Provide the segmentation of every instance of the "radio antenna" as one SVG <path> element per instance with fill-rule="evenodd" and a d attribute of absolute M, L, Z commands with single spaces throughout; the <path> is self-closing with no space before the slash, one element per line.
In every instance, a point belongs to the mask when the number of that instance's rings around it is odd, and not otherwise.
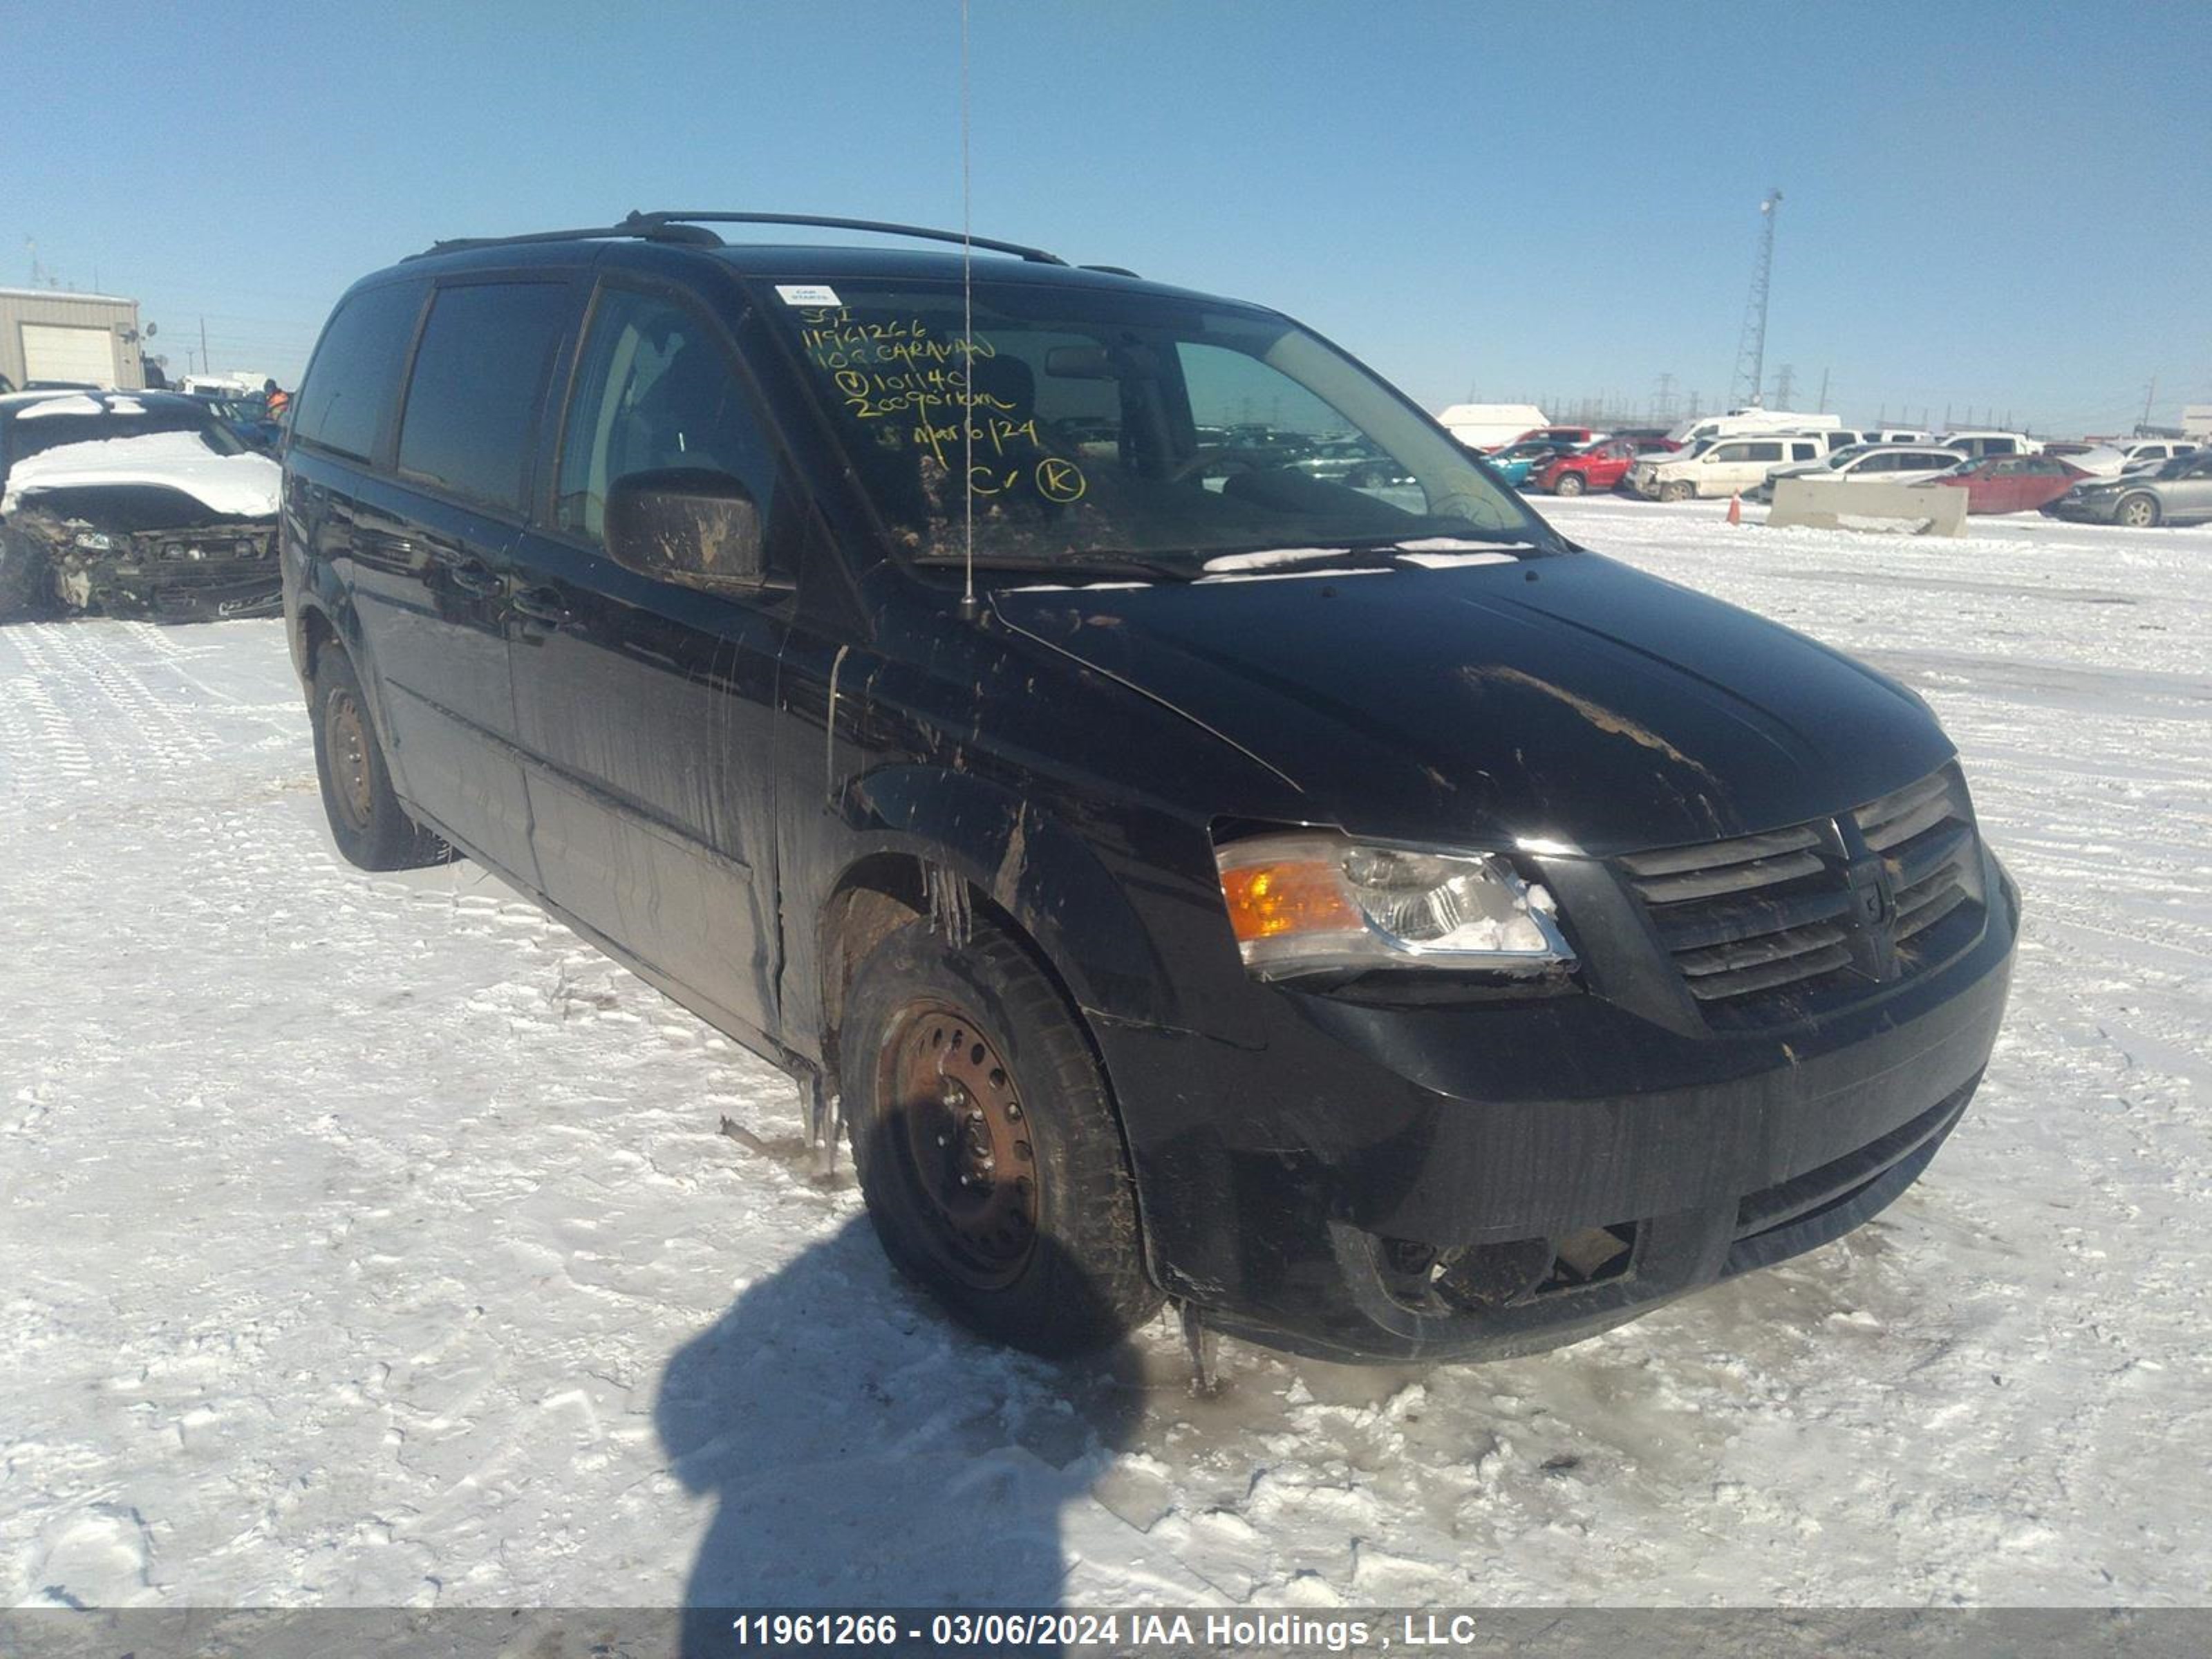
<path fill-rule="evenodd" d="M 960 392 L 963 462 L 961 493 L 963 507 L 963 589 L 958 611 L 963 620 L 973 623 L 981 616 L 974 580 L 975 494 L 972 487 L 975 401 L 972 270 L 972 177 L 970 155 L 969 0 L 961 0 L 960 70 L 961 160 L 962 179 L 962 264 L 963 315 L 963 361 Z"/>

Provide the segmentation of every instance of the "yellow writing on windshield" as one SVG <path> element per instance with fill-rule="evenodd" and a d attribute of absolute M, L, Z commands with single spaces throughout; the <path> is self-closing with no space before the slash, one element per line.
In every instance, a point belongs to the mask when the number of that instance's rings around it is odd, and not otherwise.
<path fill-rule="evenodd" d="M 799 308 L 800 346 L 806 362 L 823 375 L 848 415 L 858 421 L 883 422 L 950 471 L 971 446 L 979 460 L 969 473 L 969 489 L 978 495 L 999 495 L 1030 474 L 1031 459 L 1042 444 L 1035 410 L 975 385 L 969 369 L 1000 355 L 991 339 L 939 335 L 918 315 L 861 318 L 843 306 Z M 1054 460 L 1050 483 L 1041 470 L 1031 480 L 1048 501 L 1073 501 L 1088 487 L 1072 463 Z"/>

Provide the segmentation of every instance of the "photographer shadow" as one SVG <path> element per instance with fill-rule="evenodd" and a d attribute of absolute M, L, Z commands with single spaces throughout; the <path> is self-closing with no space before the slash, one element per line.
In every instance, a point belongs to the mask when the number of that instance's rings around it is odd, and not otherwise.
<path fill-rule="evenodd" d="M 1062 1510 L 1085 1498 L 1102 1467 L 1129 1441 L 1143 1415 L 1142 1365 L 1122 1346 L 1074 1362 L 1047 1362 L 972 1336 L 896 1276 L 861 1217 L 742 1293 L 720 1319 L 673 1354 L 660 1382 L 654 1422 L 673 1471 L 690 1492 L 713 1494 L 719 1504 L 686 1585 L 684 1654 L 731 1653 L 730 1619 L 745 1608 L 1057 1607 L 1063 1591 Z"/>

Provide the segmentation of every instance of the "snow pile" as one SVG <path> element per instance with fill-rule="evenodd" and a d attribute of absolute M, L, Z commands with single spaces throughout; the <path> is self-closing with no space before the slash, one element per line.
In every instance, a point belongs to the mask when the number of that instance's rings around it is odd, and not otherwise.
<path fill-rule="evenodd" d="M 958 1334 L 884 1265 L 848 1181 L 811 1178 L 793 1088 L 469 866 L 374 878 L 337 863 L 322 829 L 305 720 L 276 623 L 169 630 L 103 622 L 0 629 L 0 1258 L 12 1268 L 0 1297 L 0 1594 L 13 1602 L 656 1604 L 693 1595 L 780 1603 L 1132 1600 L 1249 1603 L 2195 1603 L 2204 1594 L 2212 1261 L 2202 1219 L 2212 1195 L 2212 535 L 1977 520 L 1960 541 L 1765 531 L 1602 498 L 1544 505 L 1573 538 L 1767 613 L 1869 659 L 1931 700 L 1961 745 L 1981 820 L 2026 890 L 2027 923 L 2010 1021 L 1976 1106 L 1917 1188 L 1849 1240 L 1558 1353 L 1490 1366 L 1354 1371 L 1224 1345 L 1231 1389 L 1195 1402 L 1164 1322 L 1102 1365 L 1063 1371 Z"/>

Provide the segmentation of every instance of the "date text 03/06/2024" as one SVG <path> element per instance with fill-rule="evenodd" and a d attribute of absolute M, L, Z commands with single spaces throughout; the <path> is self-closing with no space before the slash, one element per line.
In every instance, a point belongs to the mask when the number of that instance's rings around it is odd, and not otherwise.
<path fill-rule="evenodd" d="M 1474 1614 L 1404 1613 L 1394 1631 L 1386 1618 L 1322 1617 L 1288 1612 L 1259 1614 L 1215 1612 L 942 1612 L 921 1617 L 889 1613 L 755 1613 L 734 1615 L 729 1625 L 734 1650 L 780 1650 L 815 1647 L 867 1649 L 927 1640 L 940 1650 L 1044 1645 L 1124 1651 L 1155 1648 L 1183 1651 L 1198 1645 L 1225 1651 L 1304 1651 L 1337 1653 L 1448 1648 L 1472 1642 L 1480 1625 Z"/>

